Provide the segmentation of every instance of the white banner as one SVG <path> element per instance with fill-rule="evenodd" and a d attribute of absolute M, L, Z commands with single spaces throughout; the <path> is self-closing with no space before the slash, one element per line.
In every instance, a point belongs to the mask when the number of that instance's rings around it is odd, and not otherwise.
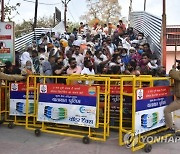
<path fill-rule="evenodd" d="M 150 87 L 146 88 L 138 89 L 136 94 L 137 94 L 136 108 L 135 119 L 135 135 L 150 131 L 154 129 L 159 128 L 166 125 L 165 124 L 164 109 L 167 105 L 169 105 L 173 100 L 173 95 L 171 94 L 170 87 L 166 86 L 162 86 L 164 87 Z"/>
<path fill-rule="evenodd" d="M 2 63 L 2 64 L 6 62 L 7 61 L 12 61 L 10 62 L 14 63 L 15 54 L 14 47 L 14 23 L 12 22 L 0 22 L 0 63 Z"/>
<path fill-rule="evenodd" d="M 78 105 L 65 104 L 51 103 L 39 102 L 38 109 L 38 116 L 37 120 L 39 121 L 57 123 L 62 124 L 66 124 L 82 126 L 91 127 L 95 127 L 96 121 L 96 107 L 94 107 Z"/>
<path fill-rule="evenodd" d="M 26 84 L 24 83 L 11 83 L 10 92 L 10 113 L 8 114 L 15 116 L 26 116 Z M 30 114 L 34 113 L 34 94 L 31 90 L 29 93 L 29 106 L 28 113 Z"/>
<path fill-rule="evenodd" d="M 40 85 L 40 90 L 38 108 L 38 116 L 37 120 L 43 122 L 49 122 L 61 124 L 77 125 L 78 126 L 91 127 L 95 128 L 96 126 L 96 112 L 97 92 L 96 87 L 73 85 L 52 84 L 48 84 L 46 85 Z"/>

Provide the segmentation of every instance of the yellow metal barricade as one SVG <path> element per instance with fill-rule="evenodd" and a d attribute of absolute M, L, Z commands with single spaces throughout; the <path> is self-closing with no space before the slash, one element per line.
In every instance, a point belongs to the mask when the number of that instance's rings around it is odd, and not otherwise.
<path fill-rule="evenodd" d="M 27 92 L 26 101 L 26 129 L 34 130 L 35 131 L 35 135 L 39 136 L 41 132 L 44 132 L 56 134 L 69 136 L 83 138 L 83 142 L 85 143 L 89 143 L 90 138 L 92 140 L 105 141 L 109 135 L 109 113 L 110 105 L 109 101 L 110 97 L 110 78 L 108 77 L 83 76 L 78 75 L 74 75 L 70 76 L 29 76 L 27 80 L 27 89 L 26 94 Z M 41 85 L 46 85 L 47 80 L 51 81 L 54 83 L 60 82 L 62 81 L 66 83 L 65 86 L 69 86 L 72 87 L 75 85 L 77 86 L 86 85 L 90 87 L 96 87 L 97 89 L 97 94 L 96 115 L 96 127 L 91 128 L 93 127 L 76 126 L 68 124 L 52 122 L 41 121 L 37 121 L 38 116 L 38 112 L 39 96 L 40 95 L 39 90 L 39 86 L 41 81 Z M 34 99 L 35 106 L 34 110 L 35 112 L 31 114 L 28 113 L 29 105 L 29 97 L 28 95 L 30 90 L 34 90 Z M 103 107 L 101 109 L 100 99 L 100 95 L 103 95 L 104 97 Z M 35 119 L 35 121 L 34 125 L 29 125 L 29 119 L 31 118 Z M 30 78 L 34 78 L 34 80 L 33 87 L 30 86 Z M 100 91 L 100 85 L 102 84 L 105 86 L 104 91 Z M 37 129 L 37 123 L 41 123 L 41 127 Z M 63 83 L 62 86 L 63 88 Z"/>
<path fill-rule="evenodd" d="M 119 129 L 119 112 L 120 94 L 119 96 L 120 91 L 120 87 L 121 81 L 120 79 L 124 77 L 135 77 L 135 75 L 115 75 L 109 74 L 111 75 L 104 74 L 100 74 L 102 75 L 97 75 L 95 76 L 106 77 L 110 77 L 110 122 L 110 128 L 115 129 Z M 123 90 L 129 93 L 130 92 L 132 91 L 132 83 L 133 82 L 129 81 L 124 84 Z M 128 126 L 130 122 L 131 124 L 131 118 L 129 117 L 130 113 L 128 112 L 127 107 L 124 111 L 123 109 L 123 113 L 126 114 L 125 119 L 124 117 L 123 122 L 127 123 Z M 128 106 L 130 106 L 131 99 L 127 96 L 128 97 L 124 99 L 123 102 L 124 103 Z M 153 77 L 150 75 L 141 75 L 138 77 L 142 77 L 146 78 Z M 139 82 L 139 85 L 142 85 L 142 82 Z"/>
<path fill-rule="evenodd" d="M 105 77 L 109 76 L 110 78 L 110 128 L 115 129 L 119 129 L 119 112 L 120 94 L 119 96 L 120 90 L 120 86 L 121 82 L 120 82 L 122 77 L 133 77 L 133 75 L 99 75 L 101 76 L 105 76 Z M 124 85 L 124 90 L 128 91 L 130 90 L 131 92 L 132 87 L 132 83 L 126 83 L 128 84 Z M 126 114 L 127 113 L 126 119 L 125 117 L 123 120 L 123 121 L 129 123 L 131 120 L 131 118 L 129 118 L 128 113 L 124 110 L 123 112 Z M 128 104 L 129 102 L 128 98 L 123 101 L 123 102 Z"/>
<path fill-rule="evenodd" d="M 8 82 L 5 80 L 2 84 L 0 88 L 0 122 L 1 124 L 6 122 L 7 121 L 8 121 L 9 110 L 8 105 L 9 107 L 8 97 L 9 93 L 8 95 L 9 87 Z"/>
<path fill-rule="evenodd" d="M 137 121 L 136 117 L 140 114 L 136 112 L 137 107 L 136 105 L 137 97 L 140 99 L 144 97 L 144 95 L 141 89 L 145 88 L 146 89 L 145 87 L 152 87 L 151 90 L 154 85 L 154 81 L 158 80 L 158 81 L 162 80 L 167 80 L 171 85 L 170 78 L 167 78 L 163 77 L 159 78 L 148 76 L 144 76 L 138 77 L 132 76 L 134 77 L 122 77 L 120 83 L 121 83 L 120 88 L 120 119 L 119 128 L 120 126 L 119 133 L 119 145 L 125 145 L 133 151 L 136 151 L 140 149 L 144 148 L 145 152 L 150 152 L 152 148 L 151 144 L 159 142 L 159 141 L 167 138 L 168 137 L 172 136 L 172 134 L 167 134 L 165 131 L 168 129 L 164 126 L 158 127 L 155 129 L 150 129 L 145 131 L 141 133 L 136 132 Z M 132 113 L 132 118 L 131 123 L 132 124 L 127 127 L 124 122 L 124 118 L 123 111 L 124 107 L 123 100 L 125 96 L 131 96 L 132 98 L 132 109 L 131 107 Z M 132 93 L 127 93 L 123 91 L 124 83 L 126 82 L 132 82 Z M 155 135 L 160 135 L 160 137 L 156 137 L 156 138 L 148 142 L 141 139 L 147 138 L 149 136 L 157 136 Z M 154 87 L 156 88 L 160 91 L 166 89 L 166 87 Z M 146 123 L 142 125 L 142 121 L 141 122 L 142 127 L 146 128 L 147 123 Z M 148 113 L 143 113 L 143 115 L 147 114 Z M 173 96 L 170 97 L 173 99 Z M 142 116 L 141 115 L 141 120 L 142 120 Z M 168 85 L 167 88 L 169 89 Z M 152 93 L 148 94 L 151 95 L 151 94 Z"/>
<path fill-rule="evenodd" d="M 1 103 L 0 108 L 1 106 L 0 118 L 3 123 L 8 125 L 8 128 L 14 128 L 15 125 L 20 125 L 25 126 L 26 122 L 25 105 L 26 107 L 26 83 L 20 82 L 13 83 L 11 82 L 5 81 L 4 85 L 2 86 L 1 87 L 1 96 L 3 96 L 1 100 Z M 32 118 L 30 122 L 29 120 L 29 124 L 32 124 L 36 122 Z M 19 92 L 20 87 L 25 91 L 21 92 L 23 91 Z M 15 97 L 13 99 L 12 95 Z M 12 94 L 13 92 L 16 94 Z M 12 89 L 15 88 L 14 90 Z M 22 98 L 17 98 L 20 97 Z"/>

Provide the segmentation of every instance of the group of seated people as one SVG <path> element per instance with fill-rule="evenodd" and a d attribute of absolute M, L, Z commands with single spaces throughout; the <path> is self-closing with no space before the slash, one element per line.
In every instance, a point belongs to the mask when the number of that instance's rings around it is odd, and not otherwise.
<path fill-rule="evenodd" d="M 53 76 L 58 76 L 76 74 L 84 74 L 88 75 L 103 74 L 113 74 L 118 75 L 122 74 L 127 75 L 143 75 L 162 76 L 166 76 L 165 68 L 162 67 L 156 53 L 150 50 L 150 46 L 147 41 L 143 33 L 139 32 L 136 34 L 131 26 L 120 33 L 118 30 L 114 30 L 112 34 L 108 35 L 101 27 L 97 31 L 93 30 L 89 30 L 85 33 L 79 32 L 75 28 L 72 33 L 58 34 L 48 32 L 42 34 L 38 42 L 33 41 L 31 45 L 26 48 L 26 50 L 21 53 L 17 52 L 16 55 L 16 63 L 14 67 L 11 62 L 7 61 L 4 71 L 7 74 L 14 74 L 31 75 L 35 74 Z"/>

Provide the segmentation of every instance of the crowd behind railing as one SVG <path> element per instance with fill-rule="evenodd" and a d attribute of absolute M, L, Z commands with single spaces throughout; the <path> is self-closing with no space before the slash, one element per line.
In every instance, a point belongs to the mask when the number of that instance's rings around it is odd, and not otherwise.
<path fill-rule="evenodd" d="M 122 74 L 127 75 L 148 75 L 157 76 L 161 77 L 166 76 L 165 68 L 160 65 L 160 61 L 157 56 L 155 52 L 151 51 L 150 46 L 142 32 L 137 32 L 131 27 L 126 28 L 125 24 L 120 19 L 119 22 L 115 28 L 111 26 L 104 24 L 105 25 L 96 24 L 91 28 L 86 24 L 80 23 L 79 29 L 74 28 L 71 33 L 67 32 L 63 34 L 49 32 L 41 34 L 41 39 L 37 42 L 32 40 L 32 44 L 21 54 L 16 52 L 15 63 L 14 67 L 11 62 L 7 61 L 5 64 L 4 73 L 9 74 L 14 74 L 31 75 L 35 74 L 52 76 L 56 76 L 76 74 L 84 74 L 88 75 L 103 74 L 114 74 L 118 75 Z"/>

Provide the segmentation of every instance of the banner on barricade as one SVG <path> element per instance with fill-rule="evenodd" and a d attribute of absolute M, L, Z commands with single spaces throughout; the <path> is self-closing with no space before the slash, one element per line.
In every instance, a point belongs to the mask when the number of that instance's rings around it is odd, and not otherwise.
<path fill-rule="evenodd" d="M 110 114 L 111 116 L 109 117 L 117 117 L 119 120 L 120 106 L 120 86 L 119 86 L 114 85 L 110 87 Z M 123 99 L 123 113 L 125 117 L 131 117 L 132 100 L 132 97 L 130 96 L 124 96 Z M 132 86 L 124 86 L 123 89 L 123 91 L 128 93 L 132 93 Z M 100 97 L 100 107 L 103 108 L 104 108 L 104 100 L 105 98 L 103 94 L 101 94 Z M 104 88 L 105 87 L 101 86 L 101 92 L 104 92 Z"/>
<path fill-rule="evenodd" d="M 10 115 L 19 116 L 26 116 L 26 84 L 24 83 L 11 83 L 10 88 Z M 29 108 L 28 112 L 29 114 L 34 113 L 34 93 L 35 92 L 31 91 L 29 93 Z"/>
<path fill-rule="evenodd" d="M 138 89 L 136 93 L 136 104 L 135 123 L 135 132 L 136 134 L 140 134 L 157 128 L 161 127 L 165 125 L 164 110 L 165 107 L 170 104 L 173 100 L 173 95 L 171 94 L 170 87 L 164 86 L 162 87 L 150 87 L 146 88 Z"/>
<path fill-rule="evenodd" d="M 97 96 L 98 98 L 97 92 L 97 88 L 91 86 L 73 85 L 51 84 L 43 84 L 45 85 L 40 85 L 40 90 L 38 108 L 38 121 L 45 122 L 51 122 L 55 123 L 64 124 L 74 125 L 88 127 L 96 127 L 96 112 Z"/>

